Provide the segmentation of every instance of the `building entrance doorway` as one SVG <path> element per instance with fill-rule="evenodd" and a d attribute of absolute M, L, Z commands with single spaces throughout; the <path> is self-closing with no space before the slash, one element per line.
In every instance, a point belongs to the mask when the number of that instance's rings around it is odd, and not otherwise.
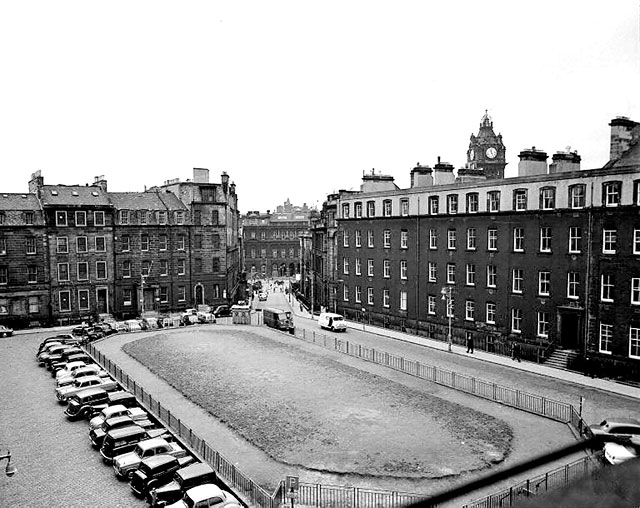
<path fill-rule="evenodd" d="M 106 314 L 109 312 L 108 305 L 108 292 L 107 288 L 96 288 L 96 310 L 98 314 Z"/>
<path fill-rule="evenodd" d="M 198 283 L 195 287 L 195 304 L 196 306 L 205 304 L 204 303 L 204 289 L 202 285 Z"/>
<path fill-rule="evenodd" d="M 570 349 L 574 350 L 579 349 L 582 323 L 582 319 L 579 312 L 572 310 L 560 310 L 559 315 L 559 330 L 560 346 L 564 349 Z"/>

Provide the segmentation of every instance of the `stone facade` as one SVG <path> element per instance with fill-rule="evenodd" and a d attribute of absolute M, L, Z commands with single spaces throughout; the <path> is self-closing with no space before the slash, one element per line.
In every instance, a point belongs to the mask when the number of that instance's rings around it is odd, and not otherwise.
<path fill-rule="evenodd" d="M 0 321 L 19 327 L 40 324 L 72 323 L 109 313 L 120 319 L 139 316 L 145 313 L 169 313 L 201 304 L 215 305 L 234 302 L 245 297 L 241 286 L 239 225 L 235 187 L 224 173 L 221 184 L 208 183 L 208 170 L 198 168 L 193 171 L 198 180 L 182 182 L 176 180 L 140 193 L 108 192 L 106 179 L 98 176 L 92 185 L 46 185 L 40 172 L 35 173 L 29 183 L 30 193 L 5 195 L 0 199 Z"/>

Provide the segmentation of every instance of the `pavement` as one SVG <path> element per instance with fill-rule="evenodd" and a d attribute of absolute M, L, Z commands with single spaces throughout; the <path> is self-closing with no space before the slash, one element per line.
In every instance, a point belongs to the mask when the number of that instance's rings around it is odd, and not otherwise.
<path fill-rule="evenodd" d="M 544 376 L 550 377 L 593 388 L 634 398 L 640 400 L 640 387 L 635 386 L 604 378 L 592 378 L 579 372 L 555 368 L 524 360 L 517 362 L 509 357 L 480 350 L 475 350 L 472 354 L 474 358 L 484 362 L 503 365 Z M 347 327 L 430 348 L 444 351 L 448 350 L 448 343 L 410 334 L 352 321 L 347 321 Z M 299 317 L 310 319 L 317 319 L 303 306 L 301 311 L 297 302 L 290 306 L 294 314 Z M 466 346 L 453 344 L 451 354 L 470 356 L 466 351 Z"/>

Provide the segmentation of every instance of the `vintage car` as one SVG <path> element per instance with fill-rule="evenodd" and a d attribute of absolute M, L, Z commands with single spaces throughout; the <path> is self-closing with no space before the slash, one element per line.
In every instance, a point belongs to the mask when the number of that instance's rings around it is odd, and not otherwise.
<path fill-rule="evenodd" d="M 75 379 L 72 384 L 56 388 L 56 396 L 60 404 L 61 403 L 67 403 L 70 396 L 74 395 L 76 393 L 87 388 L 96 387 L 104 389 L 106 391 L 114 391 L 119 388 L 118 382 L 110 378 L 102 378 L 98 376 L 84 376 L 86 377 Z"/>
<path fill-rule="evenodd" d="M 103 378 L 109 377 L 109 374 L 96 364 L 90 364 L 75 370 L 67 375 L 56 378 L 56 383 L 58 387 L 69 385 L 73 383 L 77 379 L 89 376 L 97 376 Z"/>
<path fill-rule="evenodd" d="M 48 345 L 54 343 L 59 344 L 74 345 L 78 345 L 82 341 L 77 337 L 75 337 L 70 334 L 60 334 L 48 337 L 40 343 L 36 357 L 38 357 Z"/>
<path fill-rule="evenodd" d="M 130 487 L 133 493 L 138 497 L 149 498 L 149 491 L 157 485 L 161 485 L 172 478 L 176 471 L 180 469 L 181 465 L 180 460 L 176 457 L 170 455 L 160 454 L 155 456 L 143 459 L 136 470 L 133 473 L 130 479 Z"/>
<path fill-rule="evenodd" d="M 65 367 L 67 363 L 77 361 L 83 361 L 88 364 L 94 363 L 88 354 L 81 350 L 82 351 L 69 351 L 65 353 L 59 358 L 49 358 L 46 364 L 48 369 L 50 370 L 53 376 L 57 375 L 57 371 Z"/>
<path fill-rule="evenodd" d="M 237 508 L 241 508 L 242 506 L 237 498 L 230 493 L 223 490 L 215 484 L 204 484 L 192 488 L 186 491 L 182 498 L 177 502 L 167 506 L 174 508 L 214 507 Z"/>
<path fill-rule="evenodd" d="M 96 412 L 100 411 L 105 407 L 109 400 L 109 396 L 111 393 L 101 388 L 92 387 L 79 392 L 69 398 L 65 414 L 69 420 L 75 420 L 90 417 Z"/>
<path fill-rule="evenodd" d="M 45 360 L 45 365 L 48 370 L 51 370 L 54 363 L 62 361 L 67 361 L 69 356 L 78 353 L 82 353 L 84 352 L 79 346 L 75 345 L 64 345 L 64 348 L 62 350 L 54 349 L 55 352 L 51 353 Z"/>
<path fill-rule="evenodd" d="M 106 419 L 99 427 L 92 428 L 89 432 L 89 437 L 92 443 L 95 448 L 101 448 L 105 436 L 109 430 L 125 427 L 133 425 L 137 425 L 145 429 L 153 427 L 155 424 L 148 419 L 140 419 L 135 421 L 128 415 L 122 415 Z"/>
<path fill-rule="evenodd" d="M 0 337 L 8 337 L 12 335 L 13 335 L 13 329 L 10 328 L 3 325 L 0 325 Z"/>
<path fill-rule="evenodd" d="M 150 489 L 147 500 L 153 508 L 160 508 L 180 500 L 188 489 L 207 483 L 215 483 L 218 477 L 212 467 L 205 463 L 198 462 L 182 468 L 175 472 L 172 481 L 163 485 Z"/>
<path fill-rule="evenodd" d="M 621 440 L 630 438 L 635 436 L 636 438 L 640 437 L 640 421 L 628 418 L 613 418 L 602 421 L 599 425 L 590 425 L 589 428 L 593 435 L 598 436 L 607 435 Z"/>
<path fill-rule="evenodd" d="M 37 359 L 41 366 L 45 366 L 48 359 L 53 355 L 57 355 L 69 347 L 70 346 L 57 342 L 53 342 L 45 346 L 42 351 L 38 354 Z"/>
<path fill-rule="evenodd" d="M 227 305 L 218 305 L 213 312 L 213 314 L 217 317 L 215 318 L 224 317 L 229 317 L 232 315 L 231 308 Z"/>
<path fill-rule="evenodd" d="M 185 449 L 176 442 L 171 442 L 159 436 L 158 438 L 145 440 L 138 443 L 132 451 L 115 457 L 113 463 L 113 468 L 115 473 L 118 478 L 126 478 L 130 479 L 133 473 L 143 459 L 160 454 L 165 454 L 173 456 L 179 459 L 183 459 L 191 458 Z M 183 465 L 186 465 L 189 461 L 185 460 Z"/>
<path fill-rule="evenodd" d="M 100 450 L 104 462 L 109 464 L 113 463 L 115 457 L 129 453 L 135 449 L 138 443 L 159 437 L 165 437 L 169 438 L 171 435 L 165 428 L 151 429 L 145 429 L 135 424 L 130 426 L 116 429 L 107 432 Z"/>
<path fill-rule="evenodd" d="M 640 451 L 640 442 L 637 440 L 631 440 L 627 443 L 606 442 L 604 446 L 604 459 L 608 464 L 617 465 L 637 457 Z"/>
<path fill-rule="evenodd" d="M 74 371 L 79 368 L 84 367 L 88 364 L 82 361 L 72 361 L 67 363 L 64 368 L 60 369 L 54 373 L 52 373 L 56 380 L 69 375 Z"/>
<path fill-rule="evenodd" d="M 100 427 L 105 420 L 119 416 L 128 416 L 135 420 L 136 419 L 143 419 L 148 418 L 148 414 L 142 409 L 138 407 L 128 407 L 122 404 L 115 404 L 106 407 L 89 421 L 89 430 Z"/>

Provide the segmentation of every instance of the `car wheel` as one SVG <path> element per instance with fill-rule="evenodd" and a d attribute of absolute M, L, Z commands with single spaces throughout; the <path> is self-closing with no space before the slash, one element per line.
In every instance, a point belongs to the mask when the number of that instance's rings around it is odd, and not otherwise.
<path fill-rule="evenodd" d="M 7 337 L 7 336 L 6 332 L 2 332 L 2 335 L 0 335 L 4 338 L 5 337 Z"/>
<path fill-rule="evenodd" d="M 129 481 L 133 478 L 134 470 L 130 470 L 126 473 L 126 477 L 127 481 Z"/>

